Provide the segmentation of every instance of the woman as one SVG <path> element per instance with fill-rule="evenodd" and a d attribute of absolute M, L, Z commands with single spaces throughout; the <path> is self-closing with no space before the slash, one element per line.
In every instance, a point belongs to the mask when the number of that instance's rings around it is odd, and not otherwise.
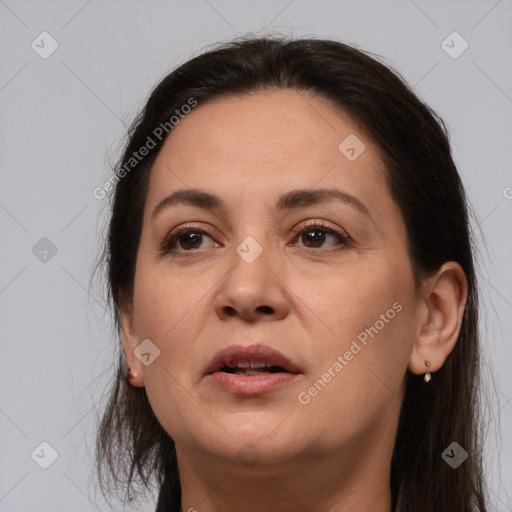
<path fill-rule="evenodd" d="M 190 60 L 168 75 L 155 89 L 133 127 L 118 169 L 105 257 L 110 294 L 123 355 L 96 442 L 101 488 L 124 484 L 128 501 L 137 495 L 136 483 L 149 488 L 154 480 L 161 486 L 157 511 L 449 511 L 487 510 L 481 469 L 477 395 L 479 370 L 477 291 L 465 193 L 454 164 L 443 123 L 390 69 L 355 48 L 334 41 L 264 38 L 231 42 Z"/>

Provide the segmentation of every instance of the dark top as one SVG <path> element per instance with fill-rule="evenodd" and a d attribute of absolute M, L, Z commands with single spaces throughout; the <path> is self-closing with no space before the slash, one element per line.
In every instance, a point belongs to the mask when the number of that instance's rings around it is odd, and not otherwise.
<path fill-rule="evenodd" d="M 160 490 L 157 505 L 155 512 L 180 512 L 181 504 L 181 490 L 178 484 L 178 493 L 174 492 L 171 486 L 169 484 L 167 479 L 162 486 Z M 396 504 L 394 508 L 395 512 L 399 512 L 401 505 L 401 496 L 399 492 Z"/>

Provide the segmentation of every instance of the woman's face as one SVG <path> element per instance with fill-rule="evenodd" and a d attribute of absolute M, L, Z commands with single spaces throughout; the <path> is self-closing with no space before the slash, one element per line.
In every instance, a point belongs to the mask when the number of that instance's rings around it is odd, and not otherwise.
<path fill-rule="evenodd" d="M 123 314 L 123 343 L 133 351 L 144 340 L 150 340 L 134 352 L 145 354 L 137 369 L 157 418 L 180 450 L 234 466 L 309 460 L 339 452 L 349 460 L 361 460 L 362 453 L 390 454 L 403 393 L 406 370 L 417 331 L 417 307 L 404 223 L 386 185 L 385 170 L 376 147 L 348 116 L 321 98 L 288 90 L 268 90 L 256 93 L 225 97 L 200 104 L 174 127 L 157 158 L 150 177 L 136 268 L 133 309 Z M 295 364 L 297 374 L 282 374 L 282 384 L 268 387 L 273 376 L 254 377 L 223 372 L 206 376 L 207 367 L 218 352 L 232 345 L 249 346 L 264 345 L 278 351 Z M 243 393 L 235 385 L 257 380 L 264 383 Z M 215 200 L 192 201 L 192 191 L 215 196 Z M 186 229 L 174 241 L 168 236 L 184 225 Z M 180 190 L 182 200 L 161 202 Z M 229 381 L 233 387 L 223 388 L 220 382 Z"/>

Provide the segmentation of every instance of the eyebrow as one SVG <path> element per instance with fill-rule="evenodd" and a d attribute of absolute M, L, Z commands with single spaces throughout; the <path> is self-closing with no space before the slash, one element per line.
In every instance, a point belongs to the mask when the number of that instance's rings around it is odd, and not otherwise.
<path fill-rule="evenodd" d="M 347 193 L 334 188 L 328 189 L 306 189 L 302 190 L 298 189 L 290 191 L 280 196 L 275 206 L 276 211 L 283 211 L 296 209 L 325 203 L 334 199 L 354 208 L 368 217 L 372 218 L 369 210 L 365 204 L 357 198 Z M 160 201 L 154 209 L 150 218 L 153 220 L 165 210 L 173 206 L 180 205 L 188 205 L 211 211 L 227 211 L 227 204 L 219 197 L 211 193 L 198 189 L 184 189 L 175 191 Z"/>

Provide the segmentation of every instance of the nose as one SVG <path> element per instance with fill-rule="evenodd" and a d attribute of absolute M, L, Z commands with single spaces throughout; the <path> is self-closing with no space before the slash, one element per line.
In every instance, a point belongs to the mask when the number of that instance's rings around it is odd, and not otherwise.
<path fill-rule="evenodd" d="M 249 322 L 281 320 L 288 315 L 290 302 L 288 288 L 282 278 L 282 274 L 274 263 L 272 263 L 265 250 L 253 263 L 247 263 L 235 252 L 232 259 L 232 268 L 225 276 L 221 287 L 215 299 L 215 311 L 220 319 L 225 320 L 236 318 Z"/>

